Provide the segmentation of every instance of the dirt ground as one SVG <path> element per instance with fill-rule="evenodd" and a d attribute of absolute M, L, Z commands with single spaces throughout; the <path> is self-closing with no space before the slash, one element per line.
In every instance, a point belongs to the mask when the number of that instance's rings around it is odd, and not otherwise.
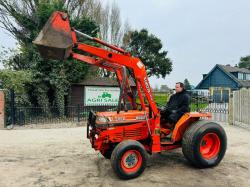
<path fill-rule="evenodd" d="M 34 129 L 12 130 L 0 130 L 0 187 L 11 186 L 108 186 L 156 186 L 250 186 L 250 131 L 242 128 L 230 126 L 224 126 L 228 136 L 228 150 L 222 162 L 217 167 L 208 169 L 197 169 L 191 166 L 184 157 L 180 149 L 162 154 L 157 154 L 149 158 L 148 165 L 143 174 L 138 178 L 127 181 L 120 180 L 112 171 L 109 160 L 104 159 L 101 155 L 92 149 L 89 142 L 86 138 L 86 127 L 50 129 Z"/>

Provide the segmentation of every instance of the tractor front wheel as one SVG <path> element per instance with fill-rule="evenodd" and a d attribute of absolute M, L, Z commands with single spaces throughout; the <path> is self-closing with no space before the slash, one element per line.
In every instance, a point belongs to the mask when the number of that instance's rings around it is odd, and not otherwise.
<path fill-rule="evenodd" d="M 193 124 L 188 128 L 184 134 L 182 141 L 182 150 L 185 157 L 196 167 L 203 168 L 215 166 L 220 163 L 226 151 L 227 143 L 227 138 L 224 129 L 218 124 L 214 122 L 203 120 L 199 120 Z"/>
<path fill-rule="evenodd" d="M 140 142 L 133 140 L 125 140 L 117 145 L 112 153 L 111 158 L 111 164 L 113 169 L 118 176 L 123 179 L 131 179 L 139 176 L 144 170 L 146 166 L 147 154 L 147 153 L 144 147 Z"/>

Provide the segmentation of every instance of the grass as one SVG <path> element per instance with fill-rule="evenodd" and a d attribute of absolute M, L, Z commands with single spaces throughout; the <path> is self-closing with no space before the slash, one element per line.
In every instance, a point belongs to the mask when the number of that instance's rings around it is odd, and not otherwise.
<path fill-rule="evenodd" d="M 155 102 L 158 104 L 156 105 L 165 106 L 167 102 L 169 99 L 169 95 L 165 94 L 160 94 L 156 93 L 158 94 L 154 94 Z"/>
<path fill-rule="evenodd" d="M 161 93 L 154 93 L 154 97 L 155 101 L 158 106 L 165 106 L 168 100 L 169 96 L 169 95 Z M 140 103 L 139 97 L 137 97 L 136 100 L 137 103 Z"/>
<path fill-rule="evenodd" d="M 208 103 L 200 103 L 199 102 L 198 107 L 196 103 L 191 103 L 190 105 L 191 111 L 196 111 L 204 109 L 208 106 Z"/>
<path fill-rule="evenodd" d="M 165 106 L 167 102 L 169 99 L 169 97 L 170 95 L 162 93 L 154 93 L 154 95 L 155 101 L 158 106 Z M 191 103 L 190 105 L 191 111 L 196 111 L 206 108 L 208 105 L 208 103 L 198 103 L 198 106 L 197 103 Z M 138 102 L 136 103 L 140 103 L 139 98 L 139 96 L 136 101 Z"/>

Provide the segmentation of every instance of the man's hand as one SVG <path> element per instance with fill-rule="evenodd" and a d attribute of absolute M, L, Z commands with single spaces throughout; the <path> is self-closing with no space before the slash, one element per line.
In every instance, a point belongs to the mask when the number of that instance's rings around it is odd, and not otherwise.
<path fill-rule="evenodd" d="M 177 113 L 177 110 L 171 110 L 172 115 L 173 114 Z"/>
<path fill-rule="evenodd" d="M 162 109 L 160 111 L 161 114 L 168 113 L 172 113 L 172 110 L 168 107 L 167 106 Z"/>

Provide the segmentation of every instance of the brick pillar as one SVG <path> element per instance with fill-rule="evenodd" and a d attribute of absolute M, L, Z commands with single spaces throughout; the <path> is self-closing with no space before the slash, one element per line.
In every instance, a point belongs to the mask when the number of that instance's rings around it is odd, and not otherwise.
<path fill-rule="evenodd" d="M 0 129 L 6 128 L 5 127 L 5 98 L 4 91 L 2 90 L 0 90 Z"/>

